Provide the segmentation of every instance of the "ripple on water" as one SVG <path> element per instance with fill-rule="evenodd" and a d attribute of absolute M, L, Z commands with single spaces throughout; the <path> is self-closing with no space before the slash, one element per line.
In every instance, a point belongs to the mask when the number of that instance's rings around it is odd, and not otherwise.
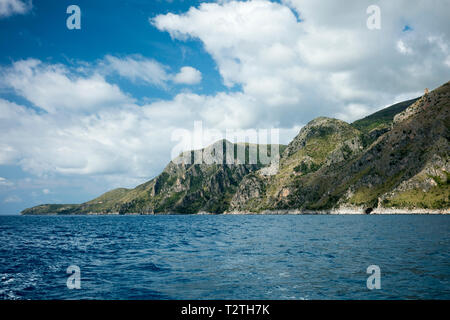
<path fill-rule="evenodd" d="M 253 299 L 374 299 L 389 298 L 450 299 L 450 242 L 449 237 L 450 217 L 443 216 L 252 216 L 179 216 L 74 217 L 0 216 L 0 299 Z M 375 292 L 366 289 L 366 267 L 373 264 L 379 265 L 382 272 L 382 290 Z M 67 290 L 67 267 L 74 264 L 81 267 L 82 290 Z"/>

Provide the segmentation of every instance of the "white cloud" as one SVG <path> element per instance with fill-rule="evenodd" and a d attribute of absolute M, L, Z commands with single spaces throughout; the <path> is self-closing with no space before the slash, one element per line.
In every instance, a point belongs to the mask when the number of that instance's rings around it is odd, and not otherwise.
<path fill-rule="evenodd" d="M 205 3 L 182 14 L 163 14 L 150 18 L 150 23 L 160 30 L 168 32 L 172 38 L 187 42 L 190 38 L 202 40 L 205 50 L 214 58 L 225 85 L 230 87 L 238 85 L 242 88 L 242 98 L 255 101 L 261 115 L 269 116 L 283 127 L 292 127 L 320 115 L 341 115 L 346 119 L 353 119 L 361 115 L 361 109 L 368 113 L 376 108 L 389 103 L 395 96 L 427 87 L 437 86 L 448 80 L 448 54 L 444 49 L 449 40 L 449 35 L 441 33 L 450 29 L 450 24 L 444 11 L 429 5 L 427 1 L 419 1 L 414 7 L 405 1 L 379 1 L 382 20 L 381 30 L 368 30 L 366 26 L 367 15 L 366 10 L 372 1 L 350 1 L 343 3 L 332 1 L 307 1 L 287 0 L 279 3 L 262 1 L 223 1 L 219 3 Z M 406 22 L 414 27 L 412 32 L 402 32 Z M 255 123 L 265 120 L 255 117 Z"/>
<path fill-rule="evenodd" d="M 32 2 L 30 1 L 27 2 L 22 0 L 0 0 L 0 18 L 7 17 L 11 16 L 15 14 L 24 14 L 31 10 L 32 6 Z"/>
<path fill-rule="evenodd" d="M 104 73 L 109 74 L 114 72 L 125 78 L 127 78 L 134 82 L 138 82 L 140 81 L 147 84 L 159 86 L 165 88 L 170 81 L 179 84 L 196 84 L 200 82 L 202 77 L 201 72 L 194 68 L 189 66 L 185 66 L 180 69 L 179 73 L 175 74 L 170 72 L 170 68 L 152 59 L 146 58 L 140 55 L 131 55 L 121 58 L 107 55 L 101 65 Z"/>
<path fill-rule="evenodd" d="M 2 85 L 14 89 L 16 93 L 22 96 L 35 105 L 51 113 L 69 111 L 69 112 L 88 111 L 104 107 L 112 107 L 132 102 L 133 100 L 121 91 L 118 86 L 110 84 L 99 74 L 94 74 L 88 77 L 83 77 L 73 73 L 66 67 L 62 65 L 49 65 L 35 59 L 29 59 L 18 61 L 13 63 L 12 67 L 1 70 L 3 74 Z"/>
<path fill-rule="evenodd" d="M 11 148 L 8 156 L 3 159 L 2 164 L 18 164 L 25 170 L 39 175 L 54 172 L 58 173 L 83 175 L 98 174 L 104 175 L 113 174 L 129 174 L 135 176 L 151 174 L 151 165 L 155 159 L 161 159 L 161 146 L 157 139 L 158 135 L 165 132 L 143 115 L 143 109 L 137 106 L 125 106 L 121 109 L 107 109 L 91 114 L 49 114 L 39 115 L 29 109 L 22 107 L 18 110 L 22 117 L 14 119 L 14 124 L 1 128 L 0 146 L 2 146 L 1 154 Z M 11 103 L 2 106 L 2 110 L 14 107 Z M 8 114 L 14 114 L 14 110 L 8 110 Z"/>
<path fill-rule="evenodd" d="M 292 38 L 300 28 L 293 13 L 287 8 L 277 4 L 264 1 L 252 1 L 250 2 L 228 2 L 221 5 L 213 3 L 203 3 L 199 9 L 191 8 L 186 14 L 180 15 L 169 14 L 156 16 L 151 22 L 160 30 L 167 31 L 175 38 L 185 39 L 188 37 L 199 38 L 204 42 L 205 48 L 213 57 L 218 64 L 220 72 L 226 85 L 230 86 L 241 83 L 245 80 L 247 72 L 262 58 L 267 59 L 266 55 L 267 49 L 290 50 Z M 289 65 L 289 61 L 285 61 L 284 65 Z"/>
<path fill-rule="evenodd" d="M 333 115 L 335 117 L 343 120 L 348 122 L 352 122 L 354 121 L 362 118 L 369 113 L 370 109 L 370 108 L 365 105 L 361 104 L 350 104 L 341 112 L 339 112 Z"/>
<path fill-rule="evenodd" d="M 173 81 L 176 83 L 181 84 L 197 84 L 201 82 L 202 77 L 201 72 L 194 68 L 193 67 L 185 66 L 180 69 L 180 72 L 173 77 Z"/>
<path fill-rule="evenodd" d="M 145 58 L 140 55 L 133 55 L 122 58 L 115 57 L 108 54 L 104 59 L 106 63 L 105 68 L 109 71 L 117 72 L 120 76 L 131 79 L 133 81 L 137 81 L 139 80 L 149 84 L 164 86 L 170 77 L 167 72 L 167 67 L 154 60 Z"/>
<path fill-rule="evenodd" d="M 4 186 L 8 187 L 13 185 L 13 183 L 7 179 L 2 177 L 0 177 L 0 186 Z"/>
<path fill-rule="evenodd" d="M 403 41 L 404 40 L 398 40 L 397 43 L 397 49 L 400 53 L 408 55 L 413 53 L 412 49 L 406 45 Z"/>

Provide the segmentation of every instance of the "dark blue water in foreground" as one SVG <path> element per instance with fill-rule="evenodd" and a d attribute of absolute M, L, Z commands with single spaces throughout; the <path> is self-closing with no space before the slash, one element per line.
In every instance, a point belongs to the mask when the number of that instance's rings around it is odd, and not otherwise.
<path fill-rule="evenodd" d="M 0 299 L 450 299 L 450 216 L 370 216 L 352 215 L 330 216 L 197 216 L 0 216 Z M 381 270 L 381 289 L 370 291 L 366 286 L 368 265 L 378 265 Z M 69 290 L 66 285 L 67 275 L 66 270 L 69 265 L 78 265 L 81 270 L 81 289 Z"/>

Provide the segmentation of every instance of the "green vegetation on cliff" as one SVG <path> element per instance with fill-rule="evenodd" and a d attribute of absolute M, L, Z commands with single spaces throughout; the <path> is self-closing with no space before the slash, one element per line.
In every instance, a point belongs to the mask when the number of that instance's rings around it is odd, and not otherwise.
<path fill-rule="evenodd" d="M 403 111 L 408 107 L 420 98 L 416 98 L 410 100 L 398 103 L 383 109 L 372 114 L 366 117 L 359 120 L 354 121 L 351 125 L 362 132 L 367 133 L 376 128 L 385 127 L 389 127 L 392 123 L 395 115 Z"/>

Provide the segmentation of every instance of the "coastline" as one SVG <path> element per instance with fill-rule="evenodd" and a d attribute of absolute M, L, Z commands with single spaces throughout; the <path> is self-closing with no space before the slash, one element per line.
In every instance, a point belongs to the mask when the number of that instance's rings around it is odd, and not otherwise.
<path fill-rule="evenodd" d="M 415 214 L 423 215 L 430 214 L 450 214 L 450 208 L 442 209 L 426 209 L 392 208 L 377 208 L 373 209 L 370 213 L 367 213 L 365 208 L 344 207 L 340 208 L 327 210 L 301 210 L 297 209 L 293 210 L 288 209 L 284 210 L 267 210 L 260 213 L 254 213 L 257 214 L 280 215 L 289 214 L 293 215 L 297 214 L 320 215 L 388 215 Z M 248 213 L 236 211 L 223 213 L 226 214 L 248 214 Z"/>
<path fill-rule="evenodd" d="M 347 207 L 343 208 L 326 210 L 298 210 L 300 209 L 267 210 L 260 212 L 233 211 L 221 213 L 203 212 L 193 213 L 181 213 L 177 212 L 165 213 L 131 213 L 119 214 L 118 212 L 110 213 L 101 213 L 92 212 L 77 214 L 59 214 L 55 213 L 41 214 L 19 214 L 19 216 L 123 216 L 152 215 L 445 215 L 450 214 L 450 208 L 444 209 L 421 209 L 395 208 L 376 208 L 368 214 L 364 208 L 352 208 Z"/>

